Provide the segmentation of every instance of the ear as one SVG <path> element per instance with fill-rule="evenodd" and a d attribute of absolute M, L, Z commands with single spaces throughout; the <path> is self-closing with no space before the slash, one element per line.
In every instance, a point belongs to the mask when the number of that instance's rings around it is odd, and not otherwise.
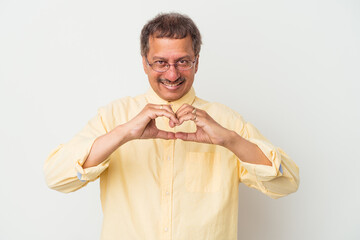
<path fill-rule="evenodd" d="M 145 56 L 142 57 L 143 68 L 145 73 L 148 74 L 148 66 L 146 62 Z"/>
<path fill-rule="evenodd" d="M 197 73 L 198 69 L 199 62 L 199 58 L 200 54 L 199 56 L 198 54 L 197 59 L 195 66 L 195 73 Z"/>

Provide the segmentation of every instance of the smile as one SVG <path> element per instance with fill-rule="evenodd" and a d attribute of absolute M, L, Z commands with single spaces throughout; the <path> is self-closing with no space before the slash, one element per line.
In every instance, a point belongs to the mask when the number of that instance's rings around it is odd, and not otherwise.
<path fill-rule="evenodd" d="M 170 89 L 174 89 L 179 86 L 185 82 L 185 78 L 181 78 L 175 81 L 176 82 L 171 82 L 167 80 L 159 80 L 160 83 L 166 87 Z"/>

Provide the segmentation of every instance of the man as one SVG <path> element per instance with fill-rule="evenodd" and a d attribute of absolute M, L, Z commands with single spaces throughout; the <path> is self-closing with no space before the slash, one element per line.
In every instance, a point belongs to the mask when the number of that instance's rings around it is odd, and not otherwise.
<path fill-rule="evenodd" d="M 281 149 L 273 146 L 250 123 L 246 123 L 239 114 L 220 104 L 210 103 L 195 96 L 192 86 L 198 67 L 201 38 L 198 29 L 190 18 L 176 13 L 158 15 L 144 26 L 141 35 L 141 50 L 144 70 L 148 77 L 151 88 L 147 93 L 133 98 L 128 97 L 114 101 L 108 105 L 99 109 L 98 114 L 69 142 L 56 148 L 49 156 L 44 167 L 47 184 L 53 189 L 64 192 L 75 191 L 100 177 L 101 199 L 104 216 L 101 239 L 172 239 L 176 240 L 205 239 L 236 239 L 237 233 L 238 205 L 238 184 L 241 182 L 264 193 L 273 198 L 284 196 L 297 190 L 299 182 L 298 167 Z"/>

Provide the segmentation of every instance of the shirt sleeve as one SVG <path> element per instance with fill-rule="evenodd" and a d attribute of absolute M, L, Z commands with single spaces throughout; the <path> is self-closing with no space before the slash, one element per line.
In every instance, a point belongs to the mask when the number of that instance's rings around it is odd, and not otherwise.
<path fill-rule="evenodd" d="M 90 120 L 82 130 L 78 133 L 68 142 L 64 144 L 61 144 L 50 153 L 45 162 L 44 167 L 44 172 L 47 185 L 51 188 L 58 191 L 67 193 L 75 191 L 83 187 L 88 184 L 88 182 L 96 180 L 100 175 L 108 166 L 111 155 L 104 161 L 97 166 L 84 169 L 82 167 L 90 152 L 92 146 L 96 138 L 108 132 L 108 127 L 105 122 L 107 109 L 104 107 L 99 109 L 97 115 Z"/>
<path fill-rule="evenodd" d="M 257 145 L 264 154 L 271 162 L 272 166 L 263 165 L 244 162 L 239 159 L 239 180 L 248 186 L 259 190 L 270 197 L 275 199 L 297 191 L 299 184 L 299 168 L 295 163 L 282 149 L 277 147 L 272 144 L 250 123 L 240 124 L 243 126 L 240 132 L 240 135 L 249 141 Z"/>

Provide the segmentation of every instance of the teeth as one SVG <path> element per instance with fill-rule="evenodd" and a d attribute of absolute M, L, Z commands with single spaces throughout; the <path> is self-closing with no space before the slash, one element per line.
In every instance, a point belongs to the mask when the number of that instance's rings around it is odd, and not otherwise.
<path fill-rule="evenodd" d="M 163 84 L 167 86 L 174 87 L 179 85 L 183 82 L 181 80 L 181 82 L 174 84 L 162 82 Z"/>

